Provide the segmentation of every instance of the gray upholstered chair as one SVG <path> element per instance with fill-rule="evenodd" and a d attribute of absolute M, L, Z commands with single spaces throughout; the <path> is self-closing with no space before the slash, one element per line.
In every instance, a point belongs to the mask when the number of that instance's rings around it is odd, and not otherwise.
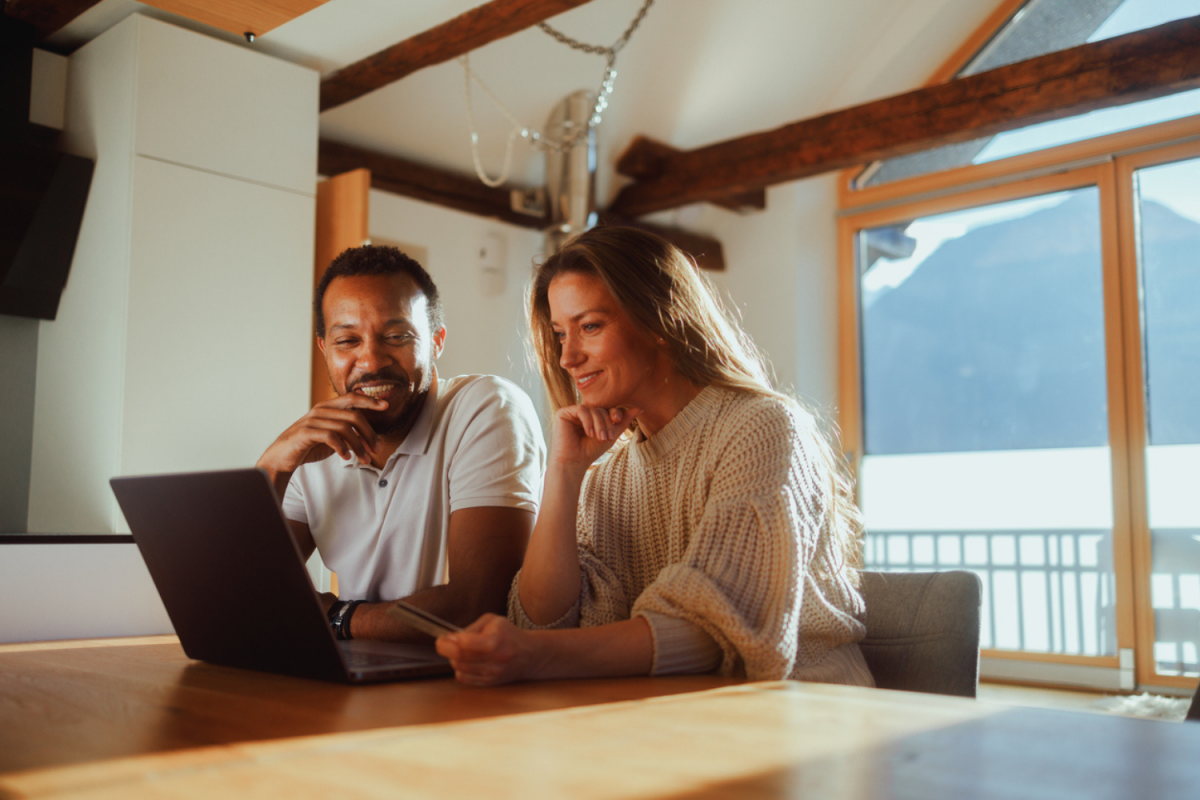
<path fill-rule="evenodd" d="M 981 584 L 976 574 L 964 571 L 913 573 L 884 573 L 863 571 L 861 589 L 866 605 L 866 637 L 860 646 L 877 685 L 883 688 L 975 697 L 978 682 Z"/>

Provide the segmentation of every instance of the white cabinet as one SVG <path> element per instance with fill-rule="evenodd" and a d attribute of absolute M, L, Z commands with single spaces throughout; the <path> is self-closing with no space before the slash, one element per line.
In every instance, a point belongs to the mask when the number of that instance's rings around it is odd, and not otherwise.
<path fill-rule="evenodd" d="M 96 159 L 97 165 L 72 268 L 56 321 L 40 323 L 29 516 L 29 532 L 88 533 L 126 531 L 107 481 L 115 475 L 250 466 L 273 438 L 306 410 L 310 380 L 311 304 L 319 79 L 316 72 L 135 14 L 80 49 L 70 58 L 65 125 L 67 148 Z"/>
<path fill-rule="evenodd" d="M 319 80 L 317 73 L 225 42 L 218 41 L 151 19 L 136 17 L 139 28 L 136 87 L 136 153 L 313 195 L 318 136 Z"/>

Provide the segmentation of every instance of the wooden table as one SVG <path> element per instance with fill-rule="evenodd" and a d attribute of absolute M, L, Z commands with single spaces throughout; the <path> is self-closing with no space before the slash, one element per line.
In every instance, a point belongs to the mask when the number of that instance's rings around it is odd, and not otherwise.
<path fill-rule="evenodd" d="M 566 681 L 473 690 L 445 677 L 358 687 L 216 666 L 187 659 L 174 635 L 138 638 L 0 645 L 0 773 L 234 743 L 465 720 L 635 699 L 737 684 L 732 680 L 708 676 Z"/>
<path fill-rule="evenodd" d="M 3 749 L 19 742 L 21 727 L 34 739 L 64 728 L 77 755 L 88 730 L 103 738 L 106 725 L 83 719 L 107 713 L 122 737 L 132 737 L 140 719 L 157 719 L 157 727 L 142 732 L 146 755 L 0 774 L 0 796 L 88 797 L 470 797 L 670 798 L 674 800 L 723 797 L 968 798 L 1017 797 L 1144 798 L 1200 796 L 1200 726 L 1072 712 L 1014 708 L 954 698 L 791 682 L 741 684 L 690 693 L 715 679 L 590 681 L 536 684 L 482 692 L 459 688 L 444 680 L 351 689 L 180 663 L 177 645 L 152 644 L 97 649 L 104 657 L 83 659 L 80 650 L 0 653 L 4 697 Z M 94 691 L 66 691 L 62 681 L 96 679 Z M 150 691 L 118 688 L 126 681 L 162 686 L 157 702 Z M 347 732 L 300 736 L 324 724 Z M 51 668 L 44 679 L 33 677 L 39 663 Z M 230 706 L 232 695 L 244 698 L 245 707 Z M 382 715 L 395 727 L 375 728 Z M 9 689 L 14 675 L 24 686 Z"/>

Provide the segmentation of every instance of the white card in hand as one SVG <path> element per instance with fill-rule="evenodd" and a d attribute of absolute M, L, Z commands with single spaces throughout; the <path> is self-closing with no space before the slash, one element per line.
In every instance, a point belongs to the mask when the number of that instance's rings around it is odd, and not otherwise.
<path fill-rule="evenodd" d="M 386 612 L 389 616 L 413 627 L 436 638 L 449 633 L 460 632 L 461 628 L 446 621 L 429 612 L 419 608 L 402 600 L 397 600 Z"/>

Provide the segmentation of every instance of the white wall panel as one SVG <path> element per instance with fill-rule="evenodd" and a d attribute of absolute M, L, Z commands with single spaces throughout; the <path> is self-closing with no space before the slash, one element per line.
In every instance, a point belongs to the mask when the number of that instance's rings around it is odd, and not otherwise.
<path fill-rule="evenodd" d="M 4 546 L 0 572 L 0 642 L 12 642 L 161 634 L 173 632 L 173 628 L 136 546 L 132 544 L 10 544 Z"/>
<path fill-rule="evenodd" d="M 318 115 L 318 74 L 311 70 L 145 17 L 131 17 L 139 27 L 136 134 L 136 153 L 306 193 L 314 194 Z"/>
<path fill-rule="evenodd" d="M 131 253 L 121 469 L 123 475 L 250 466 L 277 435 L 306 411 L 310 377 L 309 339 L 311 292 L 307 279 L 313 257 L 314 200 L 303 195 L 139 157 L 134 168 L 133 236 Z"/>

